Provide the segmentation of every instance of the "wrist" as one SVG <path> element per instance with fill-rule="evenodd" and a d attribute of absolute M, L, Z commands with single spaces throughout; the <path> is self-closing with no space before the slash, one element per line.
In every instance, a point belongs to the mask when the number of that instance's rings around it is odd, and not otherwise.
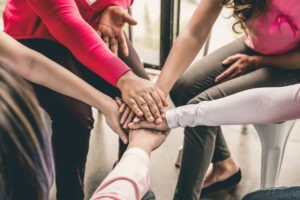
<path fill-rule="evenodd" d="M 119 87 L 120 91 L 123 85 L 124 87 L 124 83 L 125 85 L 128 81 L 136 79 L 137 76 L 131 71 L 129 71 L 125 73 L 118 79 L 116 85 L 118 89 Z"/>
<path fill-rule="evenodd" d="M 255 69 L 261 68 L 260 67 L 262 64 L 262 56 L 250 56 L 250 59 L 253 64 L 254 68 Z"/>
<path fill-rule="evenodd" d="M 152 150 L 153 150 L 151 146 L 150 148 L 150 145 L 148 145 L 142 142 L 137 142 L 133 141 L 129 143 L 128 148 L 128 149 L 131 148 L 137 148 L 141 149 L 145 151 L 149 157 L 150 157 Z"/>
<path fill-rule="evenodd" d="M 102 109 L 100 110 L 104 116 L 106 116 L 113 112 L 113 110 L 116 108 L 112 107 L 117 103 L 114 100 L 109 97 L 107 97 L 107 99 L 101 102 L 100 103 L 102 107 Z M 117 108 L 117 105 L 116 106 Z"/>
<path fill-rule="evenodd" d="M 158 80 L 156 83 L 156 85 L 160 90 L 163 94 L 165 98 L 166 97 L 167 97 L 170 91 L 170 88 L 165 84 L 160 84 Z"/>

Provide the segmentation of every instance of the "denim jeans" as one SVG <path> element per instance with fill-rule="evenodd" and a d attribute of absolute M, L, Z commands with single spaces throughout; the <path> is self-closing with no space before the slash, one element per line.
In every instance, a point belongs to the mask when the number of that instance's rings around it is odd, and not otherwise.
<path fill-rule="evenodd" d="M 300 198 L 300 187 L 298 186 L 294 186 L 296 187 L 289 187 L 273 188 L 261 190 L 250 193 L 245 196 L 242 200 L 299 200 Z"/>

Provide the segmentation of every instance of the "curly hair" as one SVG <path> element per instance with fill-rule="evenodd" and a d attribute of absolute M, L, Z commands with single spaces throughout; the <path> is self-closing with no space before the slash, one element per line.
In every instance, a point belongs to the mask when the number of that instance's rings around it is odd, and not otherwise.
<path fill-rule="evenodd" d="M 237 21 L 234 23 L 232 28 L 234 32 L 238 33 L 242 33 L 246 28 L 246 22 L 257 17 L 263 12 L 267 9 L 268 1 L 269 0 L 222 0 L 223 5 L 227 6 L 229 8 L 233 8 L 233 15 L 232 15 Z"/>

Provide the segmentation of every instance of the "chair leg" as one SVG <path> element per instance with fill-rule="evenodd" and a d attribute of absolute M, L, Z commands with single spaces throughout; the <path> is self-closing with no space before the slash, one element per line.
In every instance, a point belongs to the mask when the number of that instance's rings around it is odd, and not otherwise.
<path fill-rule="evenodd" d="M 178 154 L 177 157 L 175 161 L 175 166 L 178 168 L 180 168 L 182 159 L 183 147 L 182 145 L 178 150 Z"/>
<path fill-rule="evenodd" d="M 284 154 L 285 150 L 286 143 L 292 129 L 296 121 L 287 121 L 287 122 L 276 124 L 254 125 L 255 128 L 260 138 L 262 147 L 261 173 L 261 189 L 272 187 L 276 186 L 279 175 Z"/>

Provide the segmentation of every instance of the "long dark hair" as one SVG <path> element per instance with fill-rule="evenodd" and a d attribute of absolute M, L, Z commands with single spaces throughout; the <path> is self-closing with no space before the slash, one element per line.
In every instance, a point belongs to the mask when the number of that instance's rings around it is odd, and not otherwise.
<path fill-rule="evenodd" d="M 50 146 L 49 135 L 44 126 L 38 107 L 38 103 L 29 86 L 22 78 L 0 63 L 0 200 L 13 199 L 47 200 L 52 182 L 53 172 L 52 155 Z"/>
<path fill-rule="evenodd" d="M 233 29 L 236 33 L 240 33 L 244 31 L 246 27 L 245 26 L 246 22 L 257 17 L 263 12 L 267 9 L 268 1 L 269 0 L 223 0 L 223 5 L 224 5 L 230 8 L 233 8 L 233 16 L 237 21 L 233 24 Z"/>

